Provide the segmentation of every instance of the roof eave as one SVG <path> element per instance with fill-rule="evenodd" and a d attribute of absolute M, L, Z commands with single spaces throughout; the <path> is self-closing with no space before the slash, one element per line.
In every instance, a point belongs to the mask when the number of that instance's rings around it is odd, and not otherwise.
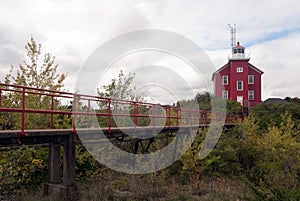
<path fill-rule="evenodd" d="M 229 65 L 229 62 L 226 63 L 226 64 L 221 67 L 212 74 L 212 80 L 213 82 L 214 76 L 215 74 L 220 72 L 224 69 Z"/>

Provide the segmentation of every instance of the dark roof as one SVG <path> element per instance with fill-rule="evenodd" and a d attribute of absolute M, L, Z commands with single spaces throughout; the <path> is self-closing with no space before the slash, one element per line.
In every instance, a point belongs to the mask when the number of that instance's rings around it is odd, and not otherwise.
<path fill-rule="evenodd" d="M 276 103 L 285 104 L 289 104 L 290 102 L 284 99 L 278 98 L 269 98 L 264 101 L 262 102 L 265 103 Z"/>
<path fill-rule="evenodd" d="M 229 62 L 227 63 L 217 70 L 212 74 L 212 81 L 213 79 L 215 74 L 219 73 L 220 72 L 224 69 L 228 67 L 229 66 Z"/>
<path fill-rule="evenodd" d="M 237 42 L 237 45 L 233 48 L 243 48 L 244 50 L 244 47 L 239 44 L 241 43 Z"/>
<path fill-rule="evenodd" d="M 261 74 L 265 73 L 263 71 L 259 69 L 255 66 L 250 63 L 248 63 L 248 66 L 252 68 L 254 70 Z"/>

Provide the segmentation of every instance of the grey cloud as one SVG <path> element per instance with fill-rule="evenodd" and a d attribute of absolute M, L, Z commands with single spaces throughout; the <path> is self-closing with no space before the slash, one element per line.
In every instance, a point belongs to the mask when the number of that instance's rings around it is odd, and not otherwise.
<path fill-rule="evenodd" d="M 0 66 L 1 76 L 8 71 L 10 63 L 16 65 L 22 62 L 24 58 L 24 46 L 31 34 L 42 44 L 45 51 L 54 54 L 60 66 L 60 71 L 69 73 L 65 84 L 71 89 L 80 67 L 89 54 L 105 41 L 119 34 L 137 29 L 148 28 L 162 29 L 176 32 L 189 38 L 195 42 L 202 48 L 208 52 L 216 69 L 220 67 L 226 63 L 230 47 L 230 36 L 227 23 L 238 23 L 238 38 L 242 44 L 256 44 L 247 48 L 247 52 L 251 53 L 251 62 L 266 72 L 263 76 L 263 97 L 274 96 L 283 96 L 287 94 L 291 96 L 299 96 L 299 58 L 299 31 L 292 35 L 288 33 L 283 37 L 275 38 L 271 41 L 265 42 L 274 33 L 279 33 L 289 30 L 295 30 L 299 28 L 300 15 L 296 0 L 289 0 L 279 3 L 269 0 L 263 2 L 258 0 L 247 2 L 235 0 L 214 3 L 194 0 L 190 1 L 177 0 L 155 1 L 92 1 L 31 1 L 19 1 L 11 0 L 2 4 L 0 10 L 2 18 L 0 20 Z M 193 91 L 204 88 L 195 82 L 192 87 Z M 186 88 L 178 86 L 170 81 L 183 95 Z M 207 72 L 202 76 L 210 78 L 212 72 Z M 280 88 L 277 83 L 284 83 L 284 79 L 289 81 Z M 148 76 L 154 76 L 151 71 Z"/>

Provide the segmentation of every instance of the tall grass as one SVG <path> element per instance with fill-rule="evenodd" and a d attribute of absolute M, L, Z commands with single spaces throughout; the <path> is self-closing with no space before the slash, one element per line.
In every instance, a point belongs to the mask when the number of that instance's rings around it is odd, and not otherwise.
<path fill-rule="evenodd" d="M 112 170 L 107 169 L 97 176 L 80 183 L 78 185 L 80 193 L 80 201 L 189 201 L 202 200 L 206 201 L 215 200 L 219 201 L 228 200 L 251 200 L 251 190 L 244 182 L 235 178 L 218 177 L 214 178 L 194 178 L 184 179 L 177 176 L 171 176 L 166 173 L 166 171 L 144 175 L 131 175 L 115 172 Z M 37 189 L 37 191 L 23 194 L 15 200 L 19 201 L 24 200 L 29 201 L 33 201 L 37 200 L 42 201 L 52 201 L 51 197 L 42 197 L 42 189 Z"/>

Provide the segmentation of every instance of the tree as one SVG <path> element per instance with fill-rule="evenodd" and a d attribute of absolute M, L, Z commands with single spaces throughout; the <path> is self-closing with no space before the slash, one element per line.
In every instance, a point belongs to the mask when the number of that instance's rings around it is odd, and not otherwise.
<path fill-rule="evenodd" d="M 205 92 L 203 93 L 197 93 L 194 99 L 196 100 L 199 105 L 199 109 L 206 110 L 210 110 L 211 108 L 211 94 L 209 92 Z"/>
<path fill-rule="evenodd" d="M 242 107 L 240 103 L 235 101 L 229 100 L 227 100 L 227 106 L 226 104 L 227 109 L 227 113 L 236 114 L 241 114 L 242 112 Z"/>
<path fill-rule="evenodd" d="M 292 119 L 295 123 L 295 127 L 299 126 L 300 120 L 300 104 L 292 103 L 288 104 L 276 103 L 262 103 L 252 108 L 251 109 L 250 116 L 252 117 L 256 117 L 255 120 L 258 125 L 260 129 L 265 130 L 271 125 L 280 126 L 281 121 L 282 123 L 281 115 L 285 115 L 286 111 L 290 114 Z"/>
<path fill-rule="evenodd" d="M 190 179 L 208 177 L 213 178 L 214 176 L 223 175 L 231 177 L 238 177 L 247 182 L 255 194 L 256 197 L 248 200 L 300 200 L 300 179 L 299 175 L 300 169 L 300 142 L 298 137 L 300 133 L 299 129 L 295 127 L 295 123 L 289 113 L 285 112 L 279 116 L 281 122 L 277 125 L 268 124 L 266 130 L 262 130 L 256 122 L 259 122 L 266 117 L 262 116 L 255 116 L 246 117 L 243 122 L 231 129 L 227 130 L 220 138 L 215 148 L 205 159 L 199 160 L 198 158 L 200 148 L 203 146 L 202 141 L 206 134 L 207 130 L 201 131 L 197 137 L 201 139 L 193 141 L 192 146 L 180 160 L 182 165 L 181 173 L 195 176 Z"/>
<path fill-rule="evenodd" d="M 289 102 L 291 102 L 292 98 L 290 97 L 286 97 L 283 99 Z"/>
<path fill-rule="evenodd" d="M 280 122 L 278 125 L 274 124 L 268 125 L 266 130 L 262 130 L 259 126 L 247 125 L 243 121 L 242 130 L 243 135 L 239 145 L 240 159 L 245 172 L 247 179 L 252 182 L 259 193 L 265 200 L 299 200 L 300 196 L 299 185 L 300 177 L 299 179 L 300 163 L 300 145 L 298 137 L 299 135 L 299 130 L 295 128 L 295 123 L 292 119 L 292 116 L 286 112 L 280 115 Z M 252 124 L 259 119 L 264 119 L 264 116 L 256 116 L 254 119 L 252 116 Z M 259 200 L 263 200 L 261 196 Z"/>
<path fill-rule="evenodd" d="M 42 89 L 58 90 L 62 89 L 63 85 L 63 81 L 65 80 L 66 76 L 64 73 L 60 74 L 57 73 L 58 66 L 55 62 L 55 57 L 48 53 L 44 54 L 41 62 L 41 58 L 42 55 L 41 50 L 41 45 L 35 41 L 32 36 L 25 47 L 27 54 L 28 59 L 23 61 L 23 63 L 19 65 L 19 68 L 14 76 L 13 72 L 15 66 L 11 65 L 10 73 L 6 75 L 5 79 L 5 83 L 9 84 L 13 84 L 32 87 Z"/>
<path fill-rule="evenodd" d="M 55 62 L 55 57 L 50 54 L 51 53 L 42 54 L 41 44 L 37 43 L 32 36 L 25 46 L 27 58 L 19 65 L 19 69 L 14 72 L 14 67 L 12 64 L 10 71 L 5 77 L 5 84 L 11 84 L 25 86 L 41 89 L 56 90 L 61 90 L 64 85 L 63 83 L 67 75 L 63 73 L 61 74 L 57 73 L 58 66 Z M 27 109 L 42 109 L 47 110 L 51 108 L 51 96 L 44 96 L 37 94 L 26 93 L 26 99 L 25 104 Z M 26 114 L 26 129 L 49 128 L 50 121 L 49 114 Z M 5 113 L 0 115 L 4 116 L 3 122 L 0 126 L 4 129 L 20 129 L 19 116 L 20 114 Z M 21 93 L 10 93 L 4 97 L 4 107 L 10 107 L 21 108 Z M 55 100 L 56 107 L 60 107 L 58 100 Z M 30 92 L 35 90 L 26 90 Z"/>
<path fill-rule="evenodd" d="M 211 94 L 208 92 L 201 92 L 203 93 L 198 92 L 193 99 L 184 100 L 186 99 L 184 99 L 176 102 L 176 104 L 174 103 L 173 105 L 178 107 L 191 108 L 195 107 L 195 104 L 198 104 L 200 110 L 210 110 L 211 108 Z"/>
<path fill-rule="evenodd" d="M 130 72 L 127 76 L 124 74 L 122 70 L 121 70 L 119 74 L 117 79 L 112 79 L 111 84 L 102 86 L 102 90 L 98 88 L 98 95 L 102 97 L 106 97 L 108 98 L 124 100 L 137 101 L 141 101 L 143 100 L 142 95 L 135 95 L 134 92 L 136 90 L 136 86 L 133 85 L 134 77 L 135 79 L 135 74 Z"/>
<path fill-rule="evenodd" d="M 134 106 L 134 102 L 143 102 L 143 95 L 138 95 L 134 94 L 136 87 L 134 83 L 135 74 L 130 72 L 126 76 L 122 70 L 121 70 L 117 78 L 112 80 L 110 84 L 102 86 L 102 87 L 97 89 L 98 91 L 98 95 L 102 97 L 111 98 L 110 109 L 113 114 L 128 114 L 133 114 Z M 117 121 L 117 126 L 132 126 L 133 120 L 127 117 L 129 116 L 118 117 L 115 115 L 111 122 L 112 127 Z M 99 120 L 100 125 L 107 125 L 107 117 L 98 117 L 98 122 Z M 105 101 L 104 103 L 99 103 L 100 110 L 107 111 L 108 109 L 108 105 Z M 120 104 L 117 100 L 123 100 L 134 101 L 126 104 Z M 143 108 L 139 107 L 139 111 Z"/>
<path fill-rule="evenodd" d="M 300 104 L 300 98 L 296 97 L 295 97 L 291 99 L 291 102 L 295 104 Z"/>

